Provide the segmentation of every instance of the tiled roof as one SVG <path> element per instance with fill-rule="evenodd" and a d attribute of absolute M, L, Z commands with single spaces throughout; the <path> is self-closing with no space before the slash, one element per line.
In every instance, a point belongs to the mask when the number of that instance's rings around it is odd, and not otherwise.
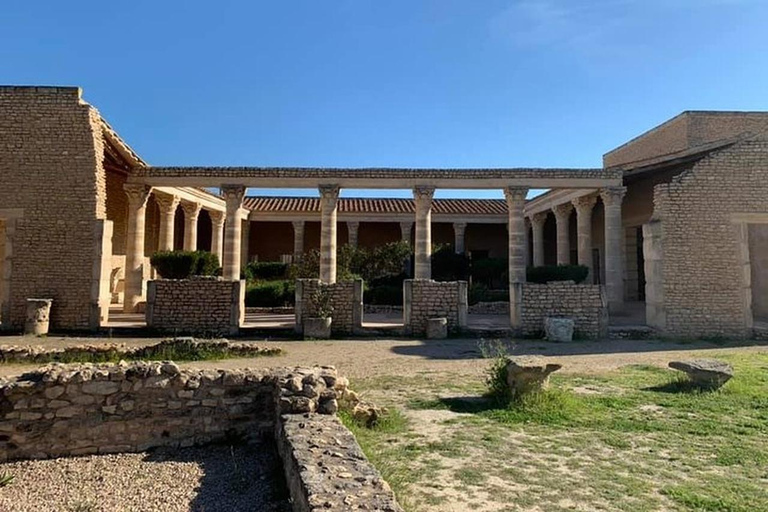
<path fill-rule="evenodd" d="M 415 212 L 413 200 L 402 198 L 389 199 L 381 198 L 339 198 L 338 213 L 385 214 L 411 214 Z M 499 215 L 507 215 L 507 206 L 503 199 L 433 199 L 432 214 Z M 320 199 L 309 197 L 251 197 L 245 197 L 244 206 L 251 211 L 262 212 L 311 213 L 320 211 Z"/>

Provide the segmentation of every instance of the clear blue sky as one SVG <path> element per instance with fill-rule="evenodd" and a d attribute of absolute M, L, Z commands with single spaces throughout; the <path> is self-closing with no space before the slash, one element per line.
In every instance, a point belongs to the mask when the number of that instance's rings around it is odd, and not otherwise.
<path fill-rule="evenodd" d="M 600 167 L 602 153 L 686 109 L 768 110 L 768 0 L 376 0 L 206 1 L 133 0 L 124 2 L 4 0 L 0 12 L 0 82 L 11 84 L 61 84 L 83 86 L 85 99 L 96 106 L 131 146 L 154 165 L 372 166 L 415 167 Z"/>

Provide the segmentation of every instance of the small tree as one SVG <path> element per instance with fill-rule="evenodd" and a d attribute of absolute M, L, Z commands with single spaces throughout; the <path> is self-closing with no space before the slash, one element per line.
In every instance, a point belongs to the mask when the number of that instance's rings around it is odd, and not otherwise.
<path fill-rule="evenodd" d="M 331 304 L 331 297 L 326 288 L 320 285 L 315 291 L 310 298 L 310 303 L 314 316 L 318 318 L 331 318 L 334 310 L 333 306 Z"/>

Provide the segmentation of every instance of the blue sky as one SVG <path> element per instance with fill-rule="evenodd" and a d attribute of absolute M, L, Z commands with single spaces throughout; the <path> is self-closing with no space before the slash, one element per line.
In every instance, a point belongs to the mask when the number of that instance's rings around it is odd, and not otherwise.
<path fill-rule="evenodd" d="M 768 102 L 768 0 L 402 0 L 182 1 L 79 2 L 5 0 L 0 15 L 0 82 L 11 84 L 61 84 L 83 86 L 85 97 L 149 163 L 157 165 L 388 166 L 399 167 L 600 167 L 602 153 L 686 109 L 767 110 Z"/>

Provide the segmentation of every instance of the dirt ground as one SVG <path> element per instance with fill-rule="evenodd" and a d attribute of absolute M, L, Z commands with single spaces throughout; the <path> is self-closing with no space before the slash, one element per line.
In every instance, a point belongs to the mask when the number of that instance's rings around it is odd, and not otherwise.
<path fill-rule="evenodd" d="M 206 368 L 231 368 L 324 365 L 336 366 L 340 374 L 351 379 L 390 375 L 411 376 L 427 373 L 453 373 L 465 376 L 480 376 L 487 365 L 480 348 L 481 341 L 476 339 L 451 339 L 436 341 L 414 340 L 344 340 L 322 341 L 279 341 L 247 340 L 266 347 L 280 347 L 286 352 L 282 356 L 182 363 L 182 366 Z M 767 350 L 768 342 L 754 342 L 750 344 L 730 344 L 699 342 L 634 341 L 624 340 L 593 342 L 553 343 L 537 340 L 509 342 L 507 346 L 512 355 L 542 356 L 565 365 L 561 373 L 578 373 L 609 370 L 632 364 L 664 366 L 672 359 L 705 356 L 709 352 L 727 348 L 740 352 L 758 352 Z M 158 343 L 161 338 L 96 338 L 52 337 L 37 339 L 19 336 L 0 337 L 0 345 L 28 345 L 58 347 L 85 344 L 114 343 L 136 346 Z M 9 376 L 27 371 L 37 365 L 10 365 L 0 365 L 0 376 Z"/>

